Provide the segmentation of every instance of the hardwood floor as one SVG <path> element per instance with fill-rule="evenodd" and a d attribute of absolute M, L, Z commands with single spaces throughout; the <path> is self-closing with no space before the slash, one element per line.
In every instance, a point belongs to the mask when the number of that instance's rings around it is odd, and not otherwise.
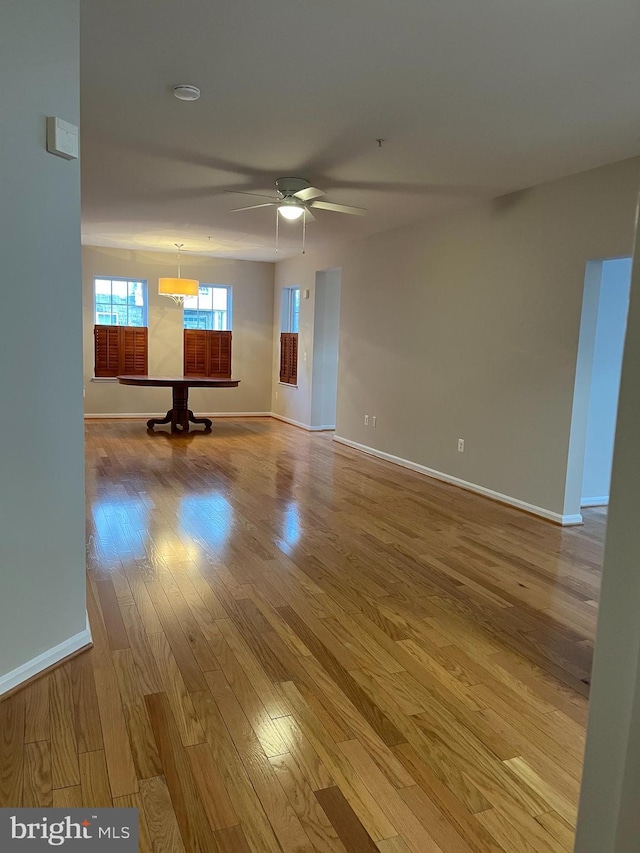
<path fill-rule="evenodd" d="M 87 425 L 88 606 L 95 647 L 0 703 L 0 806 L 132 806 L 140 808 L 141 850 L 157 853 L 308 851 L 348 853 L 529 853 L 571 850 L 579 785 L 605 520 L 604 510 L 589 510 L 584 528 L 560 529 L 547 522 L 339 446 L 326 434 L 310 434 L 270 419 L 216 420 L 212 435 L 148 435 L 140 422 L 104 421 Z"/>

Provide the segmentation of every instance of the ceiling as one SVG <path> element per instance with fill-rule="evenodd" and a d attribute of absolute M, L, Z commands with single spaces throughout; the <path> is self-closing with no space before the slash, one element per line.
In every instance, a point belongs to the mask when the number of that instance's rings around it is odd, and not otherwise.
<path fill-rule="evenodd" d="M 368 208 L 366 218 L 319 211 L 307 228 L 307 251 L 415 221 L 460 206 L 640 153 L 640 4 L 633 0 L 265 0 L 81 0 L 81 100 L 83 243 L 95 245 L 170 251 L 176 241 L 185 243 L 185 250 L 241 259 L 274 260 L 300 252 L 301 224 L 280 222 L 280 252 L 275 255 L 275 211 L 271 208 L 232 213 L 231 208 L 253 203 L 249 196 L 230 195 L 228 189 L 275 194 L 274 179 L 289 175 L 304 177 L 327 193 L 325 200 Z M 197 103 L 178 102 L 172 95 L 173 85 L 190 82 L 203 91 Z"/>

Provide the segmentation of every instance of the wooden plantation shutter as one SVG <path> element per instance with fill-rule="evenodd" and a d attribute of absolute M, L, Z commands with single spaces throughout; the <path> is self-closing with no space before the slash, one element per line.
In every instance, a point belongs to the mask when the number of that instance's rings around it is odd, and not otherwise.
<path fill-rule="evenodd" d="M 122 368 L 120 372 L 124 374 L 146 375 L 148 371 L 147 362 L 147 349 L 148 331 L 146 327 L 120 327 L 121 337 L 120 350 L 121 364 Z"/>
<path fill-rule="evenodd" d="M 231 378 L 231 331 L 210 331 L 209 336 L 210 348 L 208 356 L 209 362 L 209 376 L 219 378 Z"/>
<path fill-rule="evenodd" d="M 184 375 L 203 376 L 207 376 L 207 331 L 195 329 L 184 329 L 184 342 L 183 371 Z"/>
<path fill-rule="evenodd" d="M 95 351 L 95 377 L 114 377 L 121 374 L 138 375 L 146 375 L 148 371 L 148 329 L 144 327 L 135 327 L 96 325 L 94 329 Z"/>
<path fill-rule="evenodd" d="M 119 366 L 119 333 L 120 327 L 115 326 L 98 325 L 94 326 L 95 350 L 95 377 L 102 377 L 116 376 L 120 373 Z"/>
<path fill-rule="evenodd" d="M 298 334 L 294 333 L 282 332 L 280 340 L 280 382 L 297 385 L 298 344 Z"/>
<path fill-rule="evenodd" d="M 217 378 L 231 378 L 231 365 L 232 333 L 228 331 L 184 329 L 184 354 L 183 371 L 185 376 L 199 376 Z"/>

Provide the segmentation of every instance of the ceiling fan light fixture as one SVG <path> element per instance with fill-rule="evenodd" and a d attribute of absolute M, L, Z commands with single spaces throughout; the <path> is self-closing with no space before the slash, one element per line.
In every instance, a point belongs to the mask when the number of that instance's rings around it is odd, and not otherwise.
<path fill-rule="evenodd" d="M 279 212 L 285 219 L 292 220 L 297 220 L 303 215 L 305 208 L 292 199 L 290 200 L 285 199 L 279 207 Z"/>
<path fill-rule="evenodd" d="M 200 98 L 200 89 L 194 85 L 188 84 L 180 84 L 173 87 L 174 96 L 178 99 L 185 101 L 193 101 Z"/>

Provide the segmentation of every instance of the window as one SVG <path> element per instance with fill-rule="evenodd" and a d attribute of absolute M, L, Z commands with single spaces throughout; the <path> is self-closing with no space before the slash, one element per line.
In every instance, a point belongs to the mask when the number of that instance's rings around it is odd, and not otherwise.
<path fill-rule="evenodd" d="M 300 296 L 300 287 L 287 287 L 282 289 L 282 314 L 281 331 L 288 333 L 299 333 Z"/>
<path fill-rule="evenodd" d="M 147 280 L 131 280 L 119 278 L 110 278 L 94 277 L 95 325 L 129 326 L 142 327 L 147 326 Z"/>
<path fill-rule="evenodd" d="M 223 285 L 200 285 L 198 296 L 186 297 L 184 301 L 184 329 L 214 330 L 227 331 L 231 329 L 231 287 Z"/>
<path fill-rule="evenodd" d="M 120 374 L 146 374 L 148 357 L 147 302 L 147 281 L 122 278 L 94 277 L 94 377 L 114 377 Z"/>
<path fill-rule="evenodd" d="M 285 287 L 282 291 L 280 348 L 280 383 L 297 385 L 298 340 L 300 305 L 300 287 Z"/>

